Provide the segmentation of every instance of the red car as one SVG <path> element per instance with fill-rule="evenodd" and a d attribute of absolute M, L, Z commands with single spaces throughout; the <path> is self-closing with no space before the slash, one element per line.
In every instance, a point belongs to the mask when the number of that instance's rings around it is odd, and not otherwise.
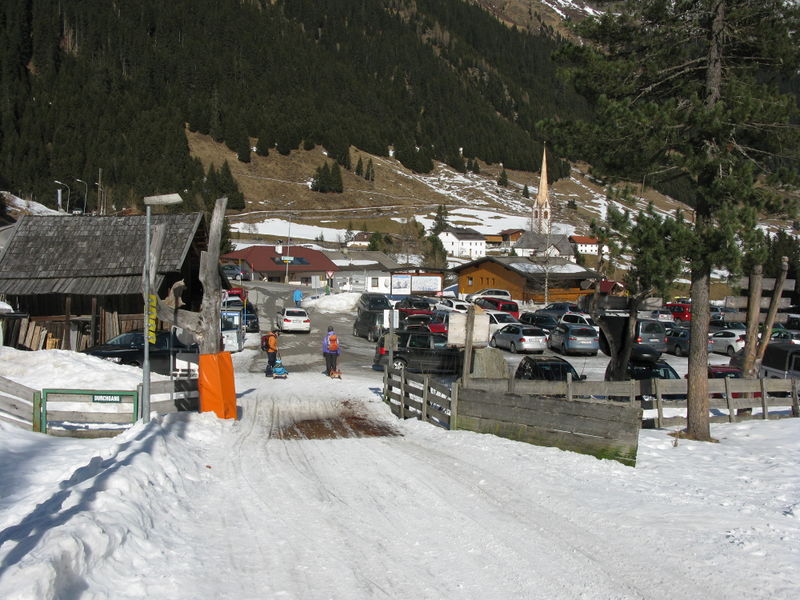
<path fill-rule="evenodd" d="M 431 332 L 436 333 L 446 334 L 448 330 L 449 320 L 449 315 L 450 311 L 444 311 L 437 310 L 433 314 L 430 320 L 427 324 L 427 327 Z"/>
<path fill-rule="evenodd" d="M 743 372 L 740 368 L 724 365 L 708 365 L 707 372 L 708 379 L 734 378 L 739 379 L 743 377 Z M 724 398 L 724 393 L 713 394 L 712 397 L 719 398 Z M 735 392 L 732 394 L 734 398 L 742 397 L 742 393 Z M 761 398 L 761 392 L 755 392 L 753 396 L 757 398 Z"/>
<path fill-rule="evenodd" d="M 474 304 L 482 308 L 490 310 L 497 310 L 511 314 L 515 319 L 519 319 L 519 308 L 517 303 L 503 298 L 485 297 L 475 299 Z"/>
<path fill-rule="evenodd" d="M 433 311 L 433 304 L 424 298 L 411 297 L 407 297 L 396 304 L 395 308 L 399 311 L 401 320 L 402 320 L 411 315 L 432 315 Z"/>
<path fill-rule="evenodd" d="M 674 322 L 678 323 L 691 321 L 691 311 L 692 305 L 687 303 L 668 303 L 663 306 L 672 313 Z"/>

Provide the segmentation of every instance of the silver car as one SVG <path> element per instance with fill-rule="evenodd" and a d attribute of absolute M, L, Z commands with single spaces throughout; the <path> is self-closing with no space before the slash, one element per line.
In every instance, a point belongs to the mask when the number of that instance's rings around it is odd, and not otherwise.
<path fill-rule="evenodd" d="M 560 351 L 563 354 L 582 354 L 597 355 L 599 348 L 599 337 L 595 329 L 587 325 L 583 325 L 560 323 L 551 333 L 548 345 L 552 349 Z"/>
<path fill-rule="evenodd" d="M 547 342 L 547 335 L 542 329 L 520 324 L 509 324 L 495 332 L 490 341 L 490 346 L 505 348 L 509 349 L 512 353 L 523 352 L 543 353 Z"/>

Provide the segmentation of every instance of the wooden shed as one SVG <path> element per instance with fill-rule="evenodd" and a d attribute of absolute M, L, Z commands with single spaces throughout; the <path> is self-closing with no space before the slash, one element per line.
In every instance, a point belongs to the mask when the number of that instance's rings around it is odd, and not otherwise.
<path fill-rule="evenodd" d="M 5 345 L 29 349 L 56 348 L 80 350 L 123 332 L 143 328 L 142 274 L 144 261 L 146 219 L 144 215 L 122 216 L 42 216 L 29 215 L 21 217 L 0 259 L 0 296 L 18 312 L 26 314 L 5 337 Z M 190 310 L 198 310 L 202 295 L 199 279 L 200 252 L 208 246 L 202 213 L 171 215 L 152 215 L 151 228 L 163 223 L 167 229 L 164 246 L 156 269 L 156 291 L 164 298 L 174 281 L 183 279 L 187 286 L 182 299 Z"/>

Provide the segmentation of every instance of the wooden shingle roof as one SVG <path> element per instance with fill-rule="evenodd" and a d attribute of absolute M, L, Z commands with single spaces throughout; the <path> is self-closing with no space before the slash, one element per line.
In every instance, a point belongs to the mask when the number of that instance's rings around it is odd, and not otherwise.
<path fill-rule="evenodd" d="M 146 217 L 142 215 L 126 216 L 39 216 L 27 215 L 18 220 L 16 229 L 0 259 L 0 293 L 19 295 L 55 293 L 93 295 L 121 295 L 141 293 L 145 238 Z M 174 215 L 152 215 L 150 225 L 166 224 L 167 231 L 157 270 L 156 284 L 159 285 L 165 273 L 180 271 L 202 219 L 201 213 Z"/>

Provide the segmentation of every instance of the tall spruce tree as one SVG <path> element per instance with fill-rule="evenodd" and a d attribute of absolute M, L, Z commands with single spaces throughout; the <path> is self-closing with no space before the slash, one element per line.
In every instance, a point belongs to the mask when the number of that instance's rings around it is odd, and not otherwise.
<path fill-rule="evenodd" d="M 740 244 L 755 228 L 759 211 L 779 212 L 790 209 L 797 199 L 796 188 L 787 191 L 788 173 L 798 165 L 797 99 L 777 91 L 781 75 L 796 73 L 798 48 L 795 37 L 800 21 L 798 4 L 787 0 L 699 0 L 692 2 L 666 2 L 662 0 L 628 0 L 619 10 L 581 23 L 577 30 L 588 43 L 573 46 L 562 56 L 571 63 L 569 71 L 578 89 L 593 103 L 597 117 L 591 122 L 551 123 L 545 127 L 562 148 L 562 154 L 588 158 L 605 174 L 639 178 L 650 176 L 682 178 L 687 182 L 692 208 L 691 242 L 682 248 L 690 267 L 693 308 L 689 365 L 687 437 L 700 440 L 710 440 L 706 366 L 711 268 L 719 266 L 736 273 L 741 265 Z"/>

